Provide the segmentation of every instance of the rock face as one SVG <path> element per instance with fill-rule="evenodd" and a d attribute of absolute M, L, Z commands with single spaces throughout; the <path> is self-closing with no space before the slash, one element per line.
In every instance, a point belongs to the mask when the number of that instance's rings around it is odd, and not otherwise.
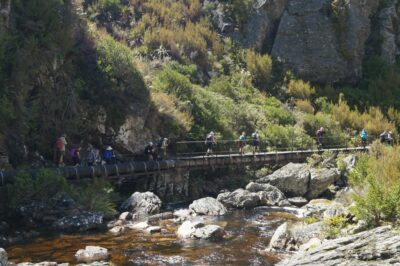
<path fill-rule="evenodd" d="M 310 181 L 308 191 L 306 197 L 306 198 L 311 199 L 315 198 L 319 196 L 332 184 L 337 180 L 340 178 L 340 173 L 335 169 L 329 169 L 325 168 L 315 169 L 314 168 L 310 170 Z"/>
<path fill-rule="evenodd" d="M 400 33 L 399 29 L 400 23 L 400 18 L 397 10 L 398 0 L 391 1 L 391 2 L 388 6 L 382 9 L 379 15 L 379 33 L 382 39 L 381 50 L 381 55 L 384 60 L 389 64 L 393 64 L 396 62 L 396 58 L 400 52 Z"/>
<path fill-rule="evenodd" d="M 193 202 L 189 207 L 189 209 L 193 211 L 195 213 L 201 215 L 225 215 L 227 211 L 224 205 L 222 205 L 219 201 L 215 199 L 210 197 L 206 197 L 198 200 L 193 201 Z"/>
<path fill-rule="evenodd" d="M 218 195 L 217 200 L 219 201 L 229 208 L 252 208 L 258 206 L 260 202 L 260 198 L 258 194 L 256 193 L 249 192 L 248 190 L 240 189 L 234 190 L 236 191 L 222 193 Z"/>
<path fill-rule="evenodd" d="M 205 225 L 201 222 L 197 222 L 185 221 L 179 228 L 177 234 L 180 238 L 187 239 L 196 239 L 217 240 L 221 240 L 225 234 L 225 232 L 220 226 L 214 225 Z"/>
<path fill-rule="evenodd" d="M 361 76 L 362 72 L 361 65 L 364 54 L 364 45 L 370 34 L 370 21 L 369 16 L 376 12 L 378 1 L 374 0 L 361 1 L 357 0 L 350 0 L 335 6 L 331 0 L 312 0 L 308 1 L 298 0 L 289 0 L 285 11 L 280 21 L 272 51 L 273 56 L 281 59 L 285 64 L 294 69 L 301 78 L 320 83 L 331 83 L 342 82 L 355 83 Z"/>
<path fill-rule="evenodd" d="M 121 208 L 125 210 L 134 212 L 140 215 L 141 216 L 146 216 L 159 213 L 162 203 L 160 199 L 154 193 L 150 192 L 146 192 L 142 193 L 138 192 L 136 192 L 132 194 L 130 198 L 129 198 L 122 204 Z"/>
<path fill-rule="evenodd" d="M 392 231 L 390 227 L 386 226 L 387 227 L 380 227 L 373 230 L 367 231 L 353 235 L 336 239 L 326 241 L 320 245 L 305 252 L 301 252 L 288 259 L 276 264 L 281 266 L 308 265 L 324 265 L 328 266 L 341 265 L 355 265 L 359 266 L 368 265 L 396 265 L 400 264 L 400 254 L 398 251 L 400 248 L 400 235 L 396 232 Z"/>
<path fill-rule="evenodd" d="M 276 171 L 272 174 L 268 176 L 261 178 L 256 181 L 259 183 L 268 183 L 273 186 L 277 188 L 288 196 L 292 196 L 294 197 L 299 196 L 303 196 L 307 192 L 310 179 L 310 173 L 307 164 L 300 164 L 290 163 Z"/>
<path fill-rule="evenodd" d="M 54 229 L 66 232 L 81 231 L 85 231 L 102 227 L 103 225 L 104 215 L 100 213 L 83 212 L 81 214 L 73 216 L 65 217 L 58 220 L 53 223 L 53 227 Z"/>
<path fill-rule="evenodd" d="M 8 256 L 6 252 L 3 248 L 0 248 L 0 265 L 4 266 L 7 265 L 8 261 Z"/>
<path fill-rule="evenodd" d="M 75 255 L 76 259 L 80 262 L 85 262 L 87 263 L 96 261 L 107 260 L 109 256 L 108 250 L 105 248 L 94 246 L 88 246 L 84 248 L 86 249 L 81 249 L 77 251 Z"/>

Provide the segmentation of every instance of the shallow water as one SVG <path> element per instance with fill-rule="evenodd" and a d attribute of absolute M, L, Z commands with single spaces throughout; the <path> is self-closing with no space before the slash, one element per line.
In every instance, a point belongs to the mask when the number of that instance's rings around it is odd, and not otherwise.
<path fill-rule="evenodd" d="M 278 256 L 259 252 L 265 249 L 275 229 L 290 217 L 274 213 L 267 213 L 261 210 L 251 210 L 247 211 L 235 211 L 228 215 L 217 218 L 207 217 L 204 223 L 211 223 L 223 226 L 227 233 L 225 239 L 219 242 L 202 241 L 196 240 L 184 241 L 177 238 L 175 234 L 178 226 L 172 222 L 167 220 L 160 223 L 161 227 L 165 229 L 163 233 L 150 235 L 142 232 L 128 231 L 120 236 L 115 236 L 107 232 L 81 235 L 62 235 L 55 237 L 39 238 L 31 242 L 12 246 L 6 248 L 10 261 L 17 263 L 29 261 L 33 262 L 48 261 L 76 263 L 74 256 L 77 250 L 89 245 L 94 245 L 108 248 L 111 254 L 111 261 L 118 265 L 272 265 L 280 260 Z"/>

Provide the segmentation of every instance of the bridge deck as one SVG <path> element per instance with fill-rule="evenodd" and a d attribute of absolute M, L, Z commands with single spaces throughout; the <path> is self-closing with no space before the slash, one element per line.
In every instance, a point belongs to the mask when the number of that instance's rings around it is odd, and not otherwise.
<path fill-rule="evenodd" d="M 276 152 L 263 152 L 254 154 L 250 153 L 244 154 L 219 154 L 208 156 L 203 156 L 181 157 L 168 160 L 158 161 L 147 161 L 139 162 L 135 161 L 111 165 L 83 166 L 70 166 L 59 168 L 48 168 L 51 170 L 64 176 L 70 180 L 77 180 L 85 178 L 104 177 L 108 178 L 133 177 L 140 175 L 144 175 L 176 169 L 201 169 L 227 167 L 232 165 L 255 164 L 275 164 L 289 162 L 303 162 L 311 155 L 315 153 L 321 153 L 326 151 L 347 153 L 362 152 L 369 148 L 357 147 L 355 148 L 341 148 L 317 150 L 284 151 Z M 0 171 L 0 186 L 7 184 L 12 182 L 14 177 L 18 174 L 18 170 Z M 39 169 L 32 169 L 28 171 L 34 176 L 38 173 Z"/>

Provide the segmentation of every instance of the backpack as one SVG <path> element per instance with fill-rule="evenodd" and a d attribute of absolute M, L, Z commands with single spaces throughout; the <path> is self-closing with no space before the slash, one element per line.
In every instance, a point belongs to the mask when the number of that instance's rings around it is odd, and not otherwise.
<path fill-rule="evenodd" d="M 62 139 L 60 138 L 58 138 L 56 142 L 55 146 L 57 150 L 62 150 L 64 147 L 64 143 Z"/>

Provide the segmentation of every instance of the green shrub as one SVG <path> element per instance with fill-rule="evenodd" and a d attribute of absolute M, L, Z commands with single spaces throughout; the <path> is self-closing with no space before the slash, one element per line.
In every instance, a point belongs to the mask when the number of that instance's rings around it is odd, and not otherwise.
<path fill-rule="evenodd" d="M 262 55 L 252 50 L 247 50 L 246 55 L 246 64 L 248 69 L 252 75 L 255 86 L 262 89 L 267 89 L 268 85 L 272 78 L 272 59 L 268 54 Z"/>
<path fill-rule="evenodd" d="M 310 136 L 306 135 L 302 129 L 296 126 L 288 126 L 274 125 L 275 124 L 267 126 L 265 129 L 262 129 L 261 134 L 262 139 L 265 139 L 267 145 L 270 149 L 275 150 L 289 150 L 291 149 L 296 150 L 307 149 L 313 147 L 314 143 L 313 139 Z"/>
<path fill-rule="evenodd" d="M 332 239 L 336 238 L 341 235 L 341 231 L 348 226 L 349 222 L 348 218 L 343 216 L 338 215 L 340 216 L 335 216 L 324 220 L 323 223 L 323 230 L 325 235 L 328 239 Z"/>
<path fill-rule="evenodd" d="M 316 215 L 311 215 L 313 216 L 307 217 L 304 218 L 304 222 L 307 224 L 312 224 L 318 222 L 318 219 Z"/>
<path fill-rule="evenodd" d="M 295 98 L 300 99 L 310 99 L 311 97 L 315 92 L 315 88 L 310 85 L 310 83 L 299 80 L 291 79 L 288 84 L 288 88 L 289 94 Z"/>
<path fill-rule="evenodd" d="M 166 93 L 176 95 L 179 99 L 184 100 L 189 100 L 191 96 L 193 87 L 188 77 L 176 71 L 169 67 L 166 67 L 157 77 L 153 84 L 155 88 Z"/>

